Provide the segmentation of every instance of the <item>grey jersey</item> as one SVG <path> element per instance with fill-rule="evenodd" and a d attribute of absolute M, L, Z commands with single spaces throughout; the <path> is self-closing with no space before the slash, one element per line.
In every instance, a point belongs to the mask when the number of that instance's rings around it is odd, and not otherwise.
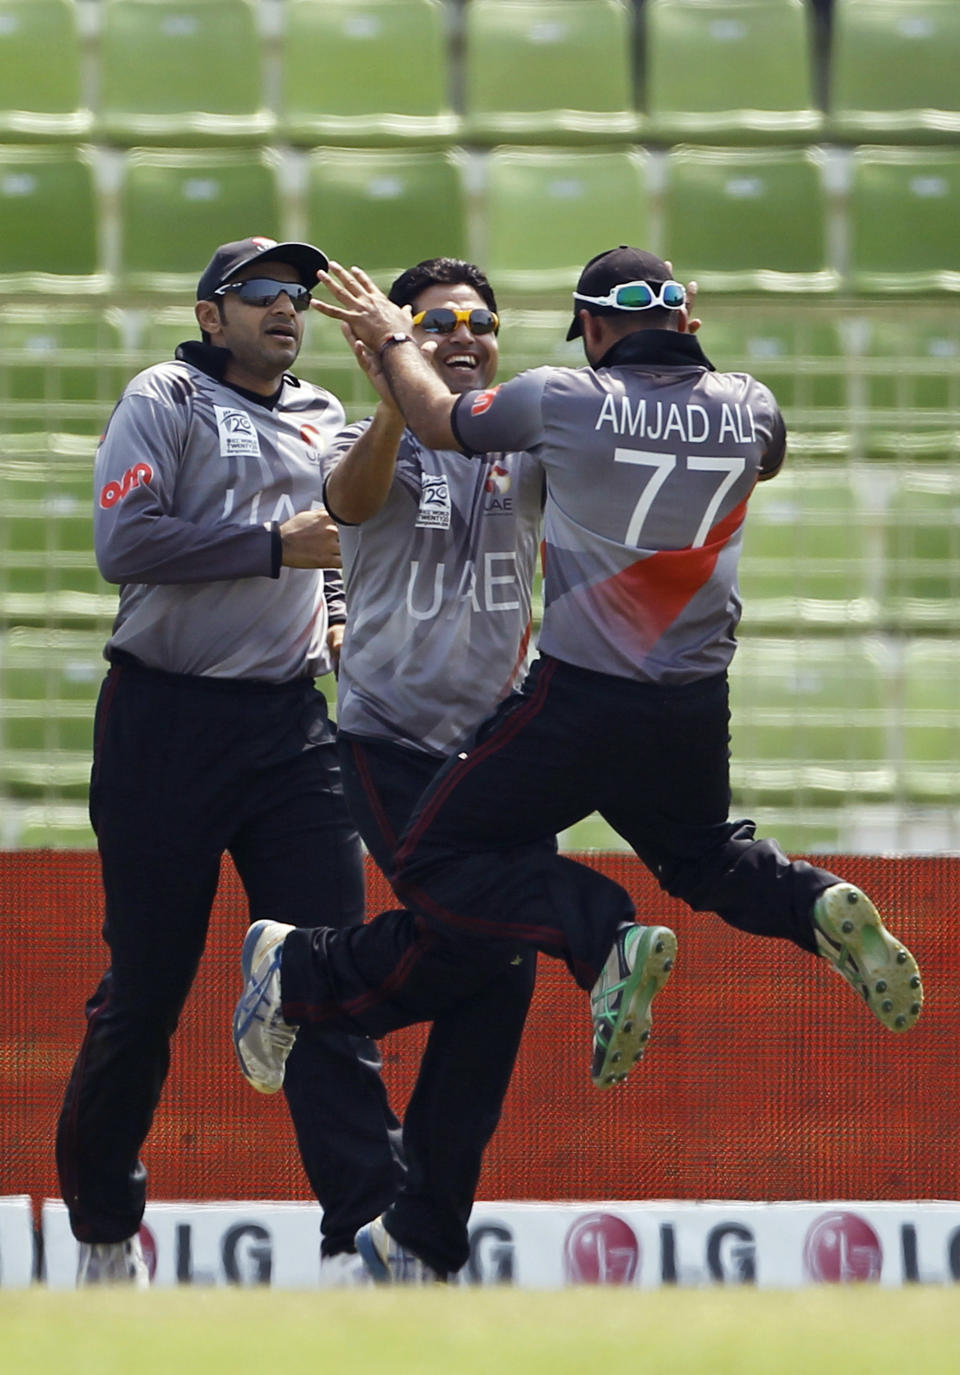
<path fill-rule="evenodd" d="M 346 419 L 339 401 L 325 390 L 287 377 L 275 407 L 260 405 L 188 362 L 176 361 L 153 366 L 133 378 L 122 395 L 97 452 L 94 489 L 96 558 L 105 579 L 121 584 L 119 607 L 109 645 L 124 649 L 149 666 L 177 673 L 281 682 L 327 672 L 331 666 L 326 641 L 328 618 L 322 571 L 281 568 L 272 527 L 300 511 L 322 507 L 321 455 Z M 330 595 L 340 596 L 340 575 L 334 575 Z"/>
<path fill-rule="evenodd" d="M 636 334 L 618 344 L 598 370 L 545 367 L 530 371 L 494 390 L 461 395 L 452 416 L 457 435 L 468 453 L 507 443 L 525 446 L 543 460 L 548 490 L 544 522 L 545 610 L 540 650 L 575 665 L 646 682 L 681 683 L 724 670 L 733 654 L 740 609 L 737 572 L 747 500 L 761 472 L 773 473 L 782 459 L 786 432 L 771 391 L 748 375 L 715 373 L 692 337 L 653 330 L 641 345 Z"/>
<path fill-rule="evenodd" d="M 346 732 L 387 740 L 441 756 L 453 749 L 525 675 L 529 660 L 532 586 L 538 549 L 544 478 L 539 462 L 525 453 L 487 453 L 473 461 L 456 452 L 428 450 L 405 430 L 388 498 L 379 512 L 360 526 L 342 525 L 341 536 L 348 615 L 339 676 L 338 724 Z M 324 461 L 329 474 L 370 421 L 344 429 Z"/>

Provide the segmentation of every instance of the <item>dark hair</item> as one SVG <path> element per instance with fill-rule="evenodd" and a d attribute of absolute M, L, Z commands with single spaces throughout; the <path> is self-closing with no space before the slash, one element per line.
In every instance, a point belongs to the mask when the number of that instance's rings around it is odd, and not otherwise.
<path fill-rule="evenodd" d="M 641 311 L 631 311 L 609 307 L 599 307 L 589 304 L 575 301 L 576 310 L 585 310 L 593 316 L 605 318 L 616 325 L 623 325 L 621 333 L 625 334 L 647 329 L 675 329 L 679 311 L 657 305 Z"/>
<path fill-rule="evenodd" d="M 475 265 L 466 261 L 448 257 L 440 257 L 423 261 L 403 272 L 393 283 L 388 294 L 390 300 L 400 306 L 412 305 L 424 290 L 435 285 L 464 284 L 474 288 L 491 311 L 497 312 L 495 295 L 485 274 Z"/>

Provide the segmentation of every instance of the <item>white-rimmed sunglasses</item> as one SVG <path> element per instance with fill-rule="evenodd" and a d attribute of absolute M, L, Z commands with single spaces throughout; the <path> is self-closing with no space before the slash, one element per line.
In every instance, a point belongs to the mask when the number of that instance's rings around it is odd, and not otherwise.
<path fill-rule="evenodd" d="M 634 281 L 620 284 L 612 288 L 605 297 L 590 296 L 574 291 L 575 300 L 591 304 L 626 310 L 643 310 L 659 306 L 673 310 L 682 308 L 686 301 L 686 291 L 683 284 L 673 281 L 652 284 L 642 281 Z"/>

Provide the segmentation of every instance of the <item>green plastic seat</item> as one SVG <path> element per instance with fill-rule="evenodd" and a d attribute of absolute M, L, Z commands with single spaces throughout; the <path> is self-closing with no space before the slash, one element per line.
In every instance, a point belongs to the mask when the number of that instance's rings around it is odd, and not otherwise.
<path fill-rule="evenodd" d="M 489 153 L 483 207 L 484 225 L 482 261 L 497 291 L 552 295 L 554 308 L 570 306 L 572 319 L 572 293 L 583 265 L 598 252 L 622 243 L 649 246 L 649 201 L 646 176 L 648 160 L 642 150 L 601 148 L 586 150 L 500 147 Z"/>
<path fill-rule="evenodd" d="M 344 265 L 356 264 L 375 274 L 382 286 L 415 262 L 436 256 L 464 256 L 466 252 L 466 213 L 462 158 L 448 150 L 370 149 L 324 149 L 318 149 L 308 157 L 306 201 L 308 239 Z"/>
<path fill-rule="evenodd" d="M 17 627 L 4 634 L 0 662 L 0 733 L 5 751 L 35 752 L 41 756 L 53 751 L 92 751 L 94 706 L 107 666 L 102 655 L 104 640 L 98 633 Z"/>
<path fill-rule="evenodd" d="M 648 136 L 670 143 L 685 141 L 726 144 L 812 140 L 821 134 L 824 116 L 816 103 L 810 15 L 802 0 L 648 0 L 643 9 L 645 25 L 645 105 Z"/>
<path fill-rule="evenodd" d="M 780 639 L 742 637 L 731 668 L 732 780 L 740 796 L 751 801 L 838 802 L 850 796 L 879 800 L 893 796 L 896 778 L 892 755 L 894 666 L 886 646 L 876 639 L 856 636 Z"/>
<path fill-rule="evenodd" d="M 17 434 L 0 437 L 0 619 L 8 624 L 61 621 L 96 623 L 98 630 L 109 623 L 116 610 L 116 589 L 107 585 L 97 570 L 93 547 L 93 466 L 95 443 L 94 437 L 65 434 Z"/>
<path fill-rule="evenodd" d="M 954 140 L 960 130 L 960 9 L 955 0 L 833 0 L 828 131 L 831 137 L 857 142 Z"/>
<path fill-rule="evenodd" d="M 667 180 L 664 195 L 663 250 L 682 279 L 697 278 L 704 290 L 824 293 L 836 288 L 840 278 L 828 254 L 827 199 L 823 175 L 824 157 L 818 149 L 720 149 L 680 147 L 667 154 Z"/>
<path fill-rule="evenodd" d="M 293 143 L 355 145 L 451 141 L 459 132 L 459 120 L 451 106 L 445 8 L 439 0 L 288 0 L 283 44 L 279 134 Z M 317 55 L 322 53 L 322 78 L 318 79 Z"/>
<path fill-rule="evenodd" d="M 960 150 L 863 147 L 854 152 L 848 211 L 849 235 L 849 283 L 854 290 L 873 293 L 911 293 L 935 291 L 960 291 L 960 234 L 956 233 L 960 216 Z"/>
<path fill-rule="evenodd" d="M 87 150 L 65 146 L 5 146 L 0 148 L 0 293 L 45 292 L 71 295 L 103 291 L 109 282 L 101 268 L 98 238 L 98 201 L 91 158 Z"/>
<path fill-rule="evenodd" d="M 179 344 L 188 340 L 200 340 L 200 329 L 193 310 L 187 305 L 172 305 L 145 312 L 136 340 L 138 367 L 143 368 L 172 359 Z"/>
<path fill-rule="evenodd" d="M 77 3 L 73 0 L 0 0 L 0 100 L 0 141 L 24 139 L 78 139 L 88 135 L 92 121 L 91 111 L 84 104 Z"/>
<path fill-rule="evenodd" d="M 90 823 L 87 806 L 79 803 L 51 802 L 22 805 L 18 811 L 16 830 L 16 848 L 21 849 L 86 850 L 96 848 L 96 839 Z"/>
<path fill-rule="evenodd" d="M 29 431 L 44 430 L 100 434 L 128 375 L 123 359 L 123 341 L 118 311 L 94 312 L 44 306 L 0 306 L 0 429 Z"/>
<path fill-rule="evenodd" d="M 922 638 L 909 640 L 904 649 L 903 682 L 903 772 L 905 793 L 910 800 L 955 806 L 960 788 L 960 641 Z"/>
<path fill-rule="evenodd" d="M 268 150 L 197 150 L 137 149 L 127 154 L 120 192 L 122 251 L 121 277 L 127 287 L 144 293 L 175 292 L 192 300 L 200 274 L 219 244 L 258 234 L 283 239 L 275 155 Z"/>
<path fill-rule="evenodd" d="M 950 470 L 912 470 L 900 475 L 886 512 L 884 543 L 885 599 L 892 623 L 905 629 L 932 627 L 960 630 L 960 480 Z"/>
<path fill-rule="evenodd" d="M 791 455 L 845 455 L 850 448 L 849 415 L 848 342 L 844 322 L 832 305 L 804 311 L 792 302 L 784 304 L 738 300 L 735 306 L 709 303 L 705 310 L 705 323 L 699 337 L 705 352 L 720 371 L 746 371 L 771 388 L 787 421 Z"/>
<path fill-rule="evenodd" d="M 103 0 L 99 42 L 99 97 L 94 128 L 99 138 L 124 145 L 154 143 L 255 142 L 272 134 L 276 122 L 264 99 L 264 44 L 258 26 L 258 11 L 249 0 Z"/>
<path fill-rule="evenodd" d="M 877 621 L 880 571 L 871 544 L 870 515 L 845 468 L 787 466 L 777 477 L 759 485 L 751 497 L 745 526 L 740 573 L 744 625 L 748 633 L 772 627 L 787 630 L 794 626 L 869 626 Z"/>
<path fill-rule="evenodd" d="M 465 138 L 478 143 L 557 143 L 623 141 L 636 135 L 639 125 L 635 104 L 633 75 L 634 55 L 632 8 L 620 0 L 472 0 L 464 9 L 464 82 Z"/>
<path fill-rule="evenodd" d="M 573 316 L 573 303 L 571 295 L 569 310 L 506 308 L 501 311 L 501 327 L 499 335 L 500 362 L 497 376 L 499 381 L 505 381 L 522 371 L 545 365 L 579 367 L 587 365 L 581 339 L 566 341 L 565 336 Z"/>
<path fill-rule="evenodd" d="M 960 459 L 960 311 L 904 305 L 892 313 L 872 313 L 865 321 L 863 349 L 857 359 L 857 415 L 863 452 L 870 457 L 901 459 L 909 457 Z"/>

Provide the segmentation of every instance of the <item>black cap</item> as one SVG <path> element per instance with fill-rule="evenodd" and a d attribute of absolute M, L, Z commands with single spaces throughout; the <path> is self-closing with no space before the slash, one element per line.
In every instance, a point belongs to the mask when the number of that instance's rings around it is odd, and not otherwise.
<path fill-rule="evenodd" d="M 316 275 L 319 270 L 328 270 L 328 259 L 323 252 L 309 244 L 292 242 L 280 243 L 265 236 L 254 236 L 220 246 L 200 278 L 197 289 L 197 300 L 211 299 L 217 289 L 230 280 L 241 269 L 255 262 L 285 262 L 296 269 L 301 283 L 308 288 L 317 286 Z"/>
<path fill-rule="evenodd" d="M 653 253 L 625 245 L 597 254 L 588 262 L 581 273 L 575 293 L 593 297 L 603 297 L 619 284 L 636 281 L 642 281 L 656 285 L 673 279 L 667 264 Z M 581 306 L 574 300 L 574 319 L 566 335 L 568 341 L 582 336 L 582 325 L 577 313 L 579 309 L 591 308 L 585 305 Z"/>

